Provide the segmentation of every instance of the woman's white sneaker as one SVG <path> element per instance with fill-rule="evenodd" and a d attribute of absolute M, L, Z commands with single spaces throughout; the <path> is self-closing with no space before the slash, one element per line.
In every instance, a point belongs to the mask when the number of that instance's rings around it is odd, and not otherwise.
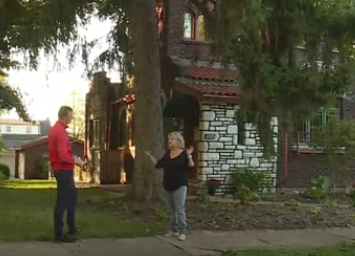
<path fill-rule="evenodd" d="M 180 235 L 176 232 L 170 231 L 164 235 L 166 236 L 164 237 L 177 237 Z"/>
<path fill-rule="evenodd" d="M 182 241 L 186 240 L 186 235 L 184 234 L 180 234 L 178 237 L 179 242 L 180 241 Z"/>

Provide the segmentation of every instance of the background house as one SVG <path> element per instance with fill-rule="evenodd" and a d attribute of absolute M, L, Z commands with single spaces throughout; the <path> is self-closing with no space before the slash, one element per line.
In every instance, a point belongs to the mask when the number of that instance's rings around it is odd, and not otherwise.
<path fill-rule="evenodd" d="M 15 177 L 15 150 L 22 145 L 38 138 L 42 136 L 47 134 L 51 126 L 49 120 L 36 121 L 32 122 L 25 122 L 21 120 L 15 119 L 0 119 L 0 132 L 5 149 L 5 151 L 0 153 L 0 162 L 7 165 L 10 169 L 11 177 Z"/>
<path fill-rule="evenodd" d="M 48 159 L 48 136 L 42 136 L 28 143 L 27 143 L 16 149 L 15 154 L 15 178 L 24 179 L 47 179 L 51 177 L 51 172 Z M 82 157 L 84 153 L 84 142 L 71 137 L 72 149 L 74 154 Z"/>

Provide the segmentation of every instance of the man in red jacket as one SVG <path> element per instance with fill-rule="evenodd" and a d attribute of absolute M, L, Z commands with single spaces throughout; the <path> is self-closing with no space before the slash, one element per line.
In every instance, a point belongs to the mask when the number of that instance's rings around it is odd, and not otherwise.
<path fill-rule="evenodd" d="M 85 163 L 80 158 L 72 154 L 71 143 L 66 130 L 73 118 L 73 110 L 67 106 L 62 106 L 58 113 L 58 120 L 50 130 L 48 136 L 48 147 L 50 162 L 55 177 L 57 182 L 57 196 L 54 215 L 55 241 L 62 242 L 75 242 L 75 236 L 78 230 L 75 223 L 75 216 L 77 200 L 77 192 L 74 179 L 74 166 L 77 165 L 82 167 Z M 67 223 L 69 230 L 68 236 L 63 234 L 63 217 L 65 210 L 67 213 Z"/>

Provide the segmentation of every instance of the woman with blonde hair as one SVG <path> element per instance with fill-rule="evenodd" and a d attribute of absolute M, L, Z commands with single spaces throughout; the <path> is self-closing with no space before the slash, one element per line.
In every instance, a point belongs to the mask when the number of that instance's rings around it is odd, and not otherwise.
<path fill-rule="evenodd" d="M 185 204 L 187 196 L 188 184 L 189 168 L 195 166 L 192 158 L 193 146 L 185 150 L 185 140 L 179 132 L 173 132 L 168 135 L 168 150 L 161 159 L 157 161 L 156 158 L 146 151 L 147 154 L 158 169 L 162 167 L 164 171 L 163 176 L 163 184 L 166 194 L 166 204 L 170 214 L 171 226 L 171 230 L 167 234 L 167 236 L 175 236 L 181 241 L 186 239 L 187 224 L 186 219 Z"/>

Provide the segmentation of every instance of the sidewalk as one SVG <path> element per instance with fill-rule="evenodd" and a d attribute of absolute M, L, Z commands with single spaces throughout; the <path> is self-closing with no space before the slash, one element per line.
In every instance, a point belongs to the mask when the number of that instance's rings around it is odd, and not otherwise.
<path fill-rule="evenodd" d="M 326 246 L 344 243 L 350 243 L 354 242 L 355 234 L 355 227 L 351 228 L 338 228 L 323 230 L 297 230 L 275 231 L 248 231 L 226 232 L 195 232 L 189 235 L 186 241 L 180 242 L 175 239 L 159 237 L 140 238 L 130 239 L 95 239 L 85 240 L 72 244 L 58 244 L 46 242 L 1 243 L 0 244 L 0 256 L 79 256 L 83 255 L 88 256 L 118 256 L 183 256 L 217 255 L 222 252 L 228 250 L 234 250 L 264 248 L 296 248 L 310 246 Z"/>

